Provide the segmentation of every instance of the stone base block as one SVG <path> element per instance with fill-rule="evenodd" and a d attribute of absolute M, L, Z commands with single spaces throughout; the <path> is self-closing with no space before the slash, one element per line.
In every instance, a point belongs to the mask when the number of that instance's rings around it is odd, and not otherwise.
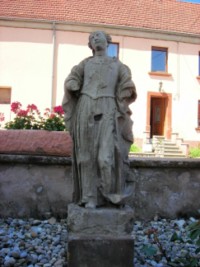
<path fill-rule="evenodd" d="M 134 242 L 133 238 L 129 237 L 130 236 L 118 237 L 101 236 L 85 237 L 69 236 L 68 245 L 68 267 L 133 267 L 134 251 Z"/>
<path fill-rule="evenodd" d="M 130 235 L 133 229 L 134 215 L 133 209 L 129 207 L 120 209 L 114 208 L 107 208 L 87 209 L 71 203 L 68 207 L 68 229 L 69 233 L 75 234 L 86 235 L 86 236 L 91 235 L 103 235 L 120 236 Z"/>

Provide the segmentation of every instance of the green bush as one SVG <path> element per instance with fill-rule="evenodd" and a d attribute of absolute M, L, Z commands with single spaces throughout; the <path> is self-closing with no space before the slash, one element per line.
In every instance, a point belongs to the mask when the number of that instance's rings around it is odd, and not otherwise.
<path fill-rule="evenodd" d="M 141 147 L 140 149 L 137 145 L 133 144 L 132 144 L 130 148 L 130 152 L 134 152 L 132 153 L 137 152 L 141 152 Z"/>
<path fill-rule="evenodd" d="M 195 148 L 191 148 L 189 152 L 189 156 L 192 158 L 196 158 L 200 157 L 200 147 L 193 147 Z"/>

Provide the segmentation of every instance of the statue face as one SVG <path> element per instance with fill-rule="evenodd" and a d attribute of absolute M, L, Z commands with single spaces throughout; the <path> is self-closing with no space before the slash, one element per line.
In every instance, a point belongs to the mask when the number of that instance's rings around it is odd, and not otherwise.
<path fill-rule="evenodd" d="M 100 31 L 96 31 L 98 32 L 94 32 L 90 37 L 90 42 L 91 46 L 94 51 L 106 50 L 108 45 L 106 37 L 104 33 Z"/>

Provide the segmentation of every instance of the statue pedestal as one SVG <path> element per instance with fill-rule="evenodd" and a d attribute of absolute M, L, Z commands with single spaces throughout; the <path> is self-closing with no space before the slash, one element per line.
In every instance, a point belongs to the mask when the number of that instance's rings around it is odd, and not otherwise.
<path fill-rule="evenodd" d="M 133 222 L 134 214 L 132 208 L 125 208 L 121 209 L 113 208 L 106 208 L 88 209 L 80 207 L 74 204 L 70 204 L 68 207 L 68 229 L 69 233 L 68 244 L 68 266 L 71 267 L 123 267 L 121 266 L 133 267 L 134 241 L 133 237 L 131 235 L 133 228 Z"/>

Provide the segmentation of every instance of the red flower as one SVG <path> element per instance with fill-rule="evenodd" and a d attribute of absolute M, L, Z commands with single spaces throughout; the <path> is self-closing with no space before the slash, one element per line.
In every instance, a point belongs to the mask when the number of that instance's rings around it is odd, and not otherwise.
<path fill-rule="evenodd" d="M 11 111 L 15 113 L 16 114 L 19 112 L 22 105 L 20 102 L 16 101 L 17 102 L 13 102 L 11 105 Z"/>
<path fill-rule="evenodd" d="M 44 116 L 49 117 L 50 113 L 51 112 L 49 108 L 46 108 L 44 112 Z"/>
<path fill-rule="evenodd" d="M 62 106 L 55 106 L 53 109 L 54 112 L 60 115 L 63 115 L 64 114 L 64 110 L 63 110 Z"/>
<path fill-rule="evenodd" d="M 52 119 L 56 117 L 56 115 L 52 113 L 52 115 L 51 113 L 49 118 Z"/>
<path fill-rule="evenodd" d="M 17 112 L 17 116 L 22 117 L 26 117 L 28 113 L 28 110 L 20 110 Z"/>
<path fill-rule="evenodd" d="M 27 107 L 28 112 L 37 111 L 35 112 L 39 113 L 37 106 L 33 104 L 29 105 Z"/>

